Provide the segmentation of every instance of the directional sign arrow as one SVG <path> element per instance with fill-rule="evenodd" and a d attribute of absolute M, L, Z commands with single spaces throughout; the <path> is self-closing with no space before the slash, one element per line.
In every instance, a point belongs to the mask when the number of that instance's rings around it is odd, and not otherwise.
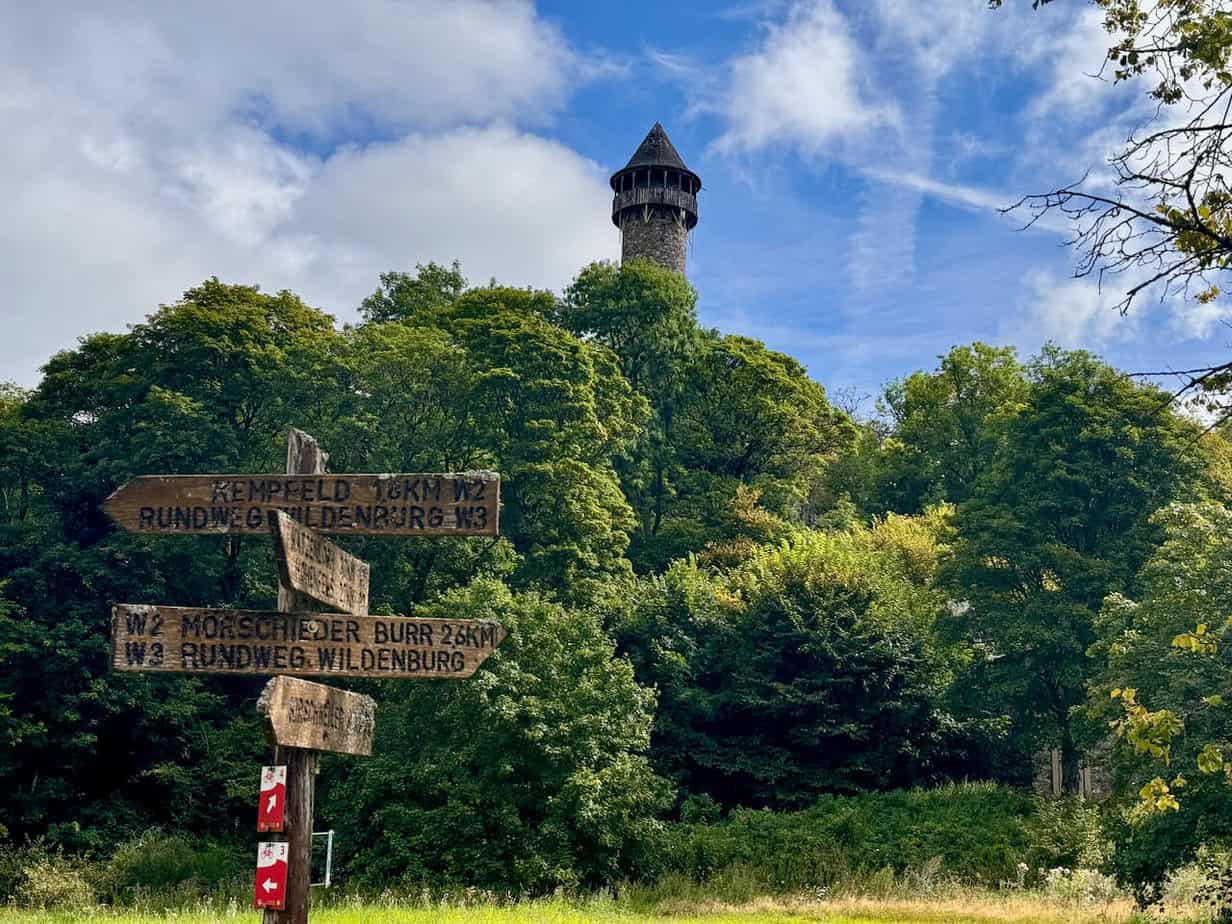
<path fill-rule="evenodd" d="M 505 638 L 505 629 L 493 621 L 268 611 L 116 604 L 112 612 L 112 667 L 121 671 L 228 674 L 296 674 L 306 676 L 350 676 L 376 679 L 411 678 L 461 679 L 471 676 Z"/>
<path fill-rule="evenodd" d="M 368 615 L 370 565 L 340 548 L 315 531 L 302 526 L 284 512 L 277 511 L 269 514 L 269 525 L 274 542 L 275 556 L 282 583 L 320 603 L 357 615 Z"/>
<path fill-rule="evenodd" d="M 287 897 L 286 893 L 288 870 L 288 860 L 289 844 L 285 842 L 265 842 L 258 845 L 257 866 L 254 879 L 254 906 L 259 909 L 266 908 L 281 910 L 285 908 Z"/>
<path fill-rule="evenodd" d="M 284 765 L 262 767 L 260 793 L 257 816 L 257 830 L 261 832 L 280 832 L 284 830 L 284 811 L 286 802 L 285 795 L 288 767 Z"/>
<path fill-rule="evenodd" d="M 306 527 L 322 532 L 397 536 L 498 535 L 500 477 L 495 472 L 479 471 L 462 473 L 400 474 L 261 475 L 208 474 L 204 475 L 144 475 L 127 482 L 106 499 L 102 507 L 115 522 L 128 531 L 148 535 L 255 533 L 267 531 L 269 512 L 282 511 Z"/>

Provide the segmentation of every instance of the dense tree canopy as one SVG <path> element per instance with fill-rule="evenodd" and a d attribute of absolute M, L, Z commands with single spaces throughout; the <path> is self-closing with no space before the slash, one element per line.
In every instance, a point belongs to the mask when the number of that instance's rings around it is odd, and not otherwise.
<path fill-rule="evenodd" d="M 887 386 L 881 404 L 890 421 L 893 437 L 887 441 L 880 479 L 880 499 L 886 506 L 904 513 L 917 513 L 928 505 L 944 501 L 959 504 L 969 499 L 979 476 L 987 469 L 1003 440 L 1004 426 L 1022 406 L 1027 386 L 1025 373 L 1012 348 L 996 348 L 977 342 L 969 346 L 958 346 L 942 357 L 938 369 L 931 374 L 920 371 Z"/>
<path fill-rule="evenodd" d="M 458 265 L 387 274 L 361 308 L 362 324 L 343 327 L 293 294 L 207 280 L 122 334 L 95 334 L 50 360 L 36 389 L 0 389 L 0 836 L 98 852 L 151 825 L 242 841 L 249 826 L 254 768 L 267 756 L 253 704 L 261 679 L 135 675 L 107 671 L 108 610 L 114 602 L 271 607 L 277 594 L 270 545 L 259 536 L 143 538 L 120 532 L 100 513 L 102 499 L 137 473 L 281 471 L 288 426 L 316 434 L 337 471 L 498 470 L 503 478 L 500 538 L 339 538 L 371 565 L 374 612 L 496 618 L 510 633 L 504 646 L 466 683 L 356 682 L 379 698 L 377 748 L 371 760 L 327 760 L 319 800 L 356 881 L 477 885 L 520 891 L 611 882 L 650 870 L 666 821 L 744 807 L 805 808 L 821 796 L 979 776 L 1022 781 L 1032 746 L 1061 743 L 1071 772 L 1082 728 L 1122 733 L 1119 779 L 1175 793 L 1133 744 L 1167 748 L 1219 776 L 1229 760 L 1218 706 L 1222 677 L 1218 525 L 1232 496 L 1232 448 L 1174 416 L 1164 398 L 1087 355 L 1049 348 L 1025 364 L 1009 349 L 971 343 L 886 387 L 879 420 L 852 421 L 791 356 L 698 325 L 695 292 L 677 274 L 638 262 L 587 266 L 565 295 L 495 285 L 469 289 Z M 1185 723 L 1202 743 L 1181 747 L 1143 731 L 1145 723 Z"/>
<path fill-rule="evenodd" d="M 956 725 L 939 704 L 965 658 L 963 647 L 944 644 L 935 629 L 946 601 L 931 581 L 947 530 L 942 513 L 924 521 L 893 517 L 877 526 L 833 533 L 797 531 L 784 544 L 765 547 L 727 575 L 710 575 L 695 562 L 679 562 L 661 577 L 645 579 L 618 623 L 617 636 L 642 679 L 660 689 L 660 709 L 655 732 L 655 761 L 688 792 L 704 792 L 725 805 L 801 807 L 821 793 L 915 785 L 946 777 L 946 761 L 960 751 Z"/>
<path fill-rule="evenodd" d="M 1078 751 L 1070 712 L 1084 701 L 1090 669 L 1086 651 L 1095 640 L 1095 618 L 1106 594 L 1125 589 L 1159 537 L 1150 514 L 1182 493 L 1197 474 L 1192 455 L 1197 430 L 1166 412 L 1166 398 L 1155 389 L 1139 386 L 1086 353 L 1046 349 L 1031 366 L 1024 406 L 1008 424 L 1004 445 L 975 484 L 971 498 L 958 508 L 955 524 L 959 537 L 943 578 L 955 599 L 966 603 L 959 622 L 996 666 L 989 671 L 1026 736 L 1062 749 L 1067 785 L 1076 787 Z"/>

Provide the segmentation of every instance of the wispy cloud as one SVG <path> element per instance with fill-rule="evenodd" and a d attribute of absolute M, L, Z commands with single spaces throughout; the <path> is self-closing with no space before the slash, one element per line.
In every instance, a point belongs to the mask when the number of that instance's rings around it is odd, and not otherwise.
<path fill-rule="evenodd" d="M 908 172 L 873 168 L 865 171 L 866 175 L 877 182 L 907 188 L 939 201 L 975 212 L 999 218 L 1020 228 L 1030 220 L 1030 213 L 1021 210 L 1003 214 L 1004 210 L 1014 205 L 1022 196 L 1009 193 L 994 191 L 975 186 L 942 181 L 937 179 Z M 1074 231 L 1074 225 L 1057 213 L 1049 212 L 1041 216 L 1031 227 L 1069 237 Z"/>

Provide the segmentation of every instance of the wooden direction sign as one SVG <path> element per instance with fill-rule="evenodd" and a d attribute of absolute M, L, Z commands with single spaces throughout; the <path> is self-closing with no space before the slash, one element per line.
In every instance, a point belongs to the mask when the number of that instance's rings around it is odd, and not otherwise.
<path fill-rule="evenodd" d="M 505 638 L 504 627 L 490 621 L 433 619 L 118 604 L 112 608 L 112 665 L 119 671 L 231 674 L 284 674 L 386 678 L 469 678 Z"/>
<path fill-rule="evenodd" d="M 129 480 L 104 501 L 104 510 L 118 524 L 130 532 L 154 535 L 254 533 L 267 531 L 269 512 L 282 511 L 304 526 L 324 533 L 399 536 L 498 536 L 500 478 L 496 473 L 482 471 L 453 474 L 192 475 L 146 475 Z"/>
<path fill-rule="evenodd" d="M 277 745 L 314 750 L 368 756 L 372 753 L 376 703 L 371 697 L 287 676 L 277 676 L 267 683 L 258 702 L 258 712 L 268 717 Z"/>
<path fill-rule="evenodd" d="M 356 615 L 367 615 L 369 587 L 369 565 L 346 552 L 317 533 L 301 525 L 281 510 L 269 513 L 269 520 L 281 582 L 296 591 L 320 603 Z"/>

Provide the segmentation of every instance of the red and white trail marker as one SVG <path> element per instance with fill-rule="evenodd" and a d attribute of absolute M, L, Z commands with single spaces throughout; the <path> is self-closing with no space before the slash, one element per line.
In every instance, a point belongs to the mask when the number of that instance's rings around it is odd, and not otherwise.
<path fill-rule="evenodd" d="M 258 845 L 258 854 L 254 888 L 254 907 L 258 909 L 270 909 L 281 910 L 285 908 L 286 899 L 288 842 L 263 842 Z"/>
<path fill-rule="evenodd" d="M 267 766 L 262 768 L 258 807 L 257 832 L 282 832 L 284 828 L 287 770 L 287 766 Z"/>

